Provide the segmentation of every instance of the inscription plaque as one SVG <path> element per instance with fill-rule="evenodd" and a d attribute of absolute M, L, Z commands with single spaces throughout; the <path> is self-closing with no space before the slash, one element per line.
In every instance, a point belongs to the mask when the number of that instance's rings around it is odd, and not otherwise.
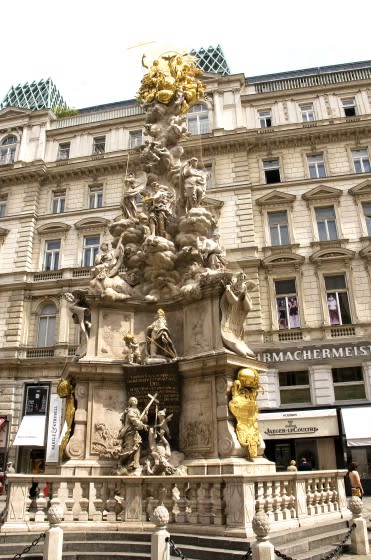
<path fill-rule="evenodd" d="M 157 392 L 157 397 L 159 410 L 166 408 L 167 415 L 173 414 L 173 417 L 169 423 L 169 427 L 171 435 L 170 443 L 172 450 L 178 450 L 180 408 L 180 380 L 178 370 L 178 365 L 175 361 L 175 363 L 152 365 L 148 369 L 144 366 L 132 366 L 124 367 L 124 376 L 128 400 L 131 396 L 135 396 L 138 400 L 138 406 L 141 411 L 148 403 L 149 399 L 148 394 L 154 395 Z M 155 405 L 152 405 L 149 414 L 150 423 L 154 423 L 155 413 Z"/>

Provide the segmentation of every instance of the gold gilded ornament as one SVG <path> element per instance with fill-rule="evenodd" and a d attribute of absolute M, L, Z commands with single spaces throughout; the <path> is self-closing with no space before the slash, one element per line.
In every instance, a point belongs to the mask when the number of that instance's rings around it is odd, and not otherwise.
<path fill-rule="evenodd" d="M 257 393 L 260 387 L 258 372 L 252 368 L 244 368 L 239 370 L 237 378 L 233 383 L 232 388 L 232 398 L 229 404 L 229 408 L 232 414 L 236 417 L 237 421 L 236 432 L 239 443 L 246 448 L 249 460 L 258 456 L 258 447 L 260 443 L 260 436 L 257 422 L 258 408 L 256 401 L 257 399 Z"/>
<path fill-rule="evenodd" d="M 67 428 L 66 432 L 60 445 L 59 452 L 60 459 L 63 459 L 64 454 L 69 440 L 71 436 L 72 425 L 75 413 L 75 401 L 72 384 L 66 379 L 60 379 L 57 388 L 57 393 L 60 398 L 66 398 L 65 415 L 65 421 Z"/>
<path fill-rule="evenodd" d="M 182 54 L 174 51 L 169 53 L 163 53 L 153 60 L 150 66 L 147 65 L 145 55 L 142 59 L 142 65 L 149 70 L 142 79 L 140 88 L 138 92 L 138 96 L 141 103 L 146 105 L 156 101 L 163 104 L 168 105 L 174 100 L 180 103 L 180 113 L 184 114 L 188 112 L 189 108 L 200 100 L 204 98 L 204 85 L 198 78 L 203 72 L 195 65 L 196 57 L 188 54 Z"/>

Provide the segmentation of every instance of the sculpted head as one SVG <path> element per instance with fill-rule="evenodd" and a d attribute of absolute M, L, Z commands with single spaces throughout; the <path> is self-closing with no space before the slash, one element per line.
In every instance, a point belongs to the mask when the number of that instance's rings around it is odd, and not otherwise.
<path fill-rule="evenodd" d="M 136 407 L 138 405 L 138 401 L 136 397 L 130 397 L 128 401 L 128 405 L 132 407 Z"/>

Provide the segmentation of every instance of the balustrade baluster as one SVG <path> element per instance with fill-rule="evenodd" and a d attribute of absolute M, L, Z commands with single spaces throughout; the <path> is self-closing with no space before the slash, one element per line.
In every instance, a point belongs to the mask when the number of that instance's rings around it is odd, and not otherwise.
<path fill-rule="evenodd" d="M 225 503 L 223 497 L 223 492 L 222 483 L 218 482 L 211 485 L 210 498 L 211 498 L 212 510 L 211 512 L 212 518 L 211 520 L 214 525 L 220 526 L 225 523 Z"/>
<path fill-rule="evenodd" d="M 113 481 L 108 481 L 106 490 L 107 492 L 107 497 L 105 506 L 107 511 L 106 520 L 109 521 L 116 521 L 116 501 L 114 496 L 115 490 L 115 482 Z"/>
<path fill-rule="evenodd" d="M 314 489 L 314 480 L 309 478 L 306 482 L 307 505 L 307 511 L 309 516 L 313 516 L 315 514 L 314 503 L 315 498 Z"/>
<path fill-rule="evenodd" d="M 280 521 L 283 519 L 281 505 L 282 507 L 281 498 L 281 486 L 280 481 L 274 481 L 273 484 L 273 508 L 274 518 L 276 521 Z"/>
<path fill-rule="evenodd" d="M 262 482 L 255 482 L 255 498 L 256 514 L 259 513 L 265 513 L 265 507 L 264 490 L 264 486 Z"/>
<path fill-rule="evenodd" d="M 198 522 L 198 503 L 197 499 L 198 491 L 197 493 L 198 488 L 198 484 L 194 482 L 191 482 L 188 494 L 189 496 L 189 508 L 187 514 L 187 518 L 189 523 L 193 524 L 197 524 Z"/>
<path fill-rule="evenodd" d="M 103 484 L 104 483 L 99 482 L 95 482 L 94 486 L 95 492 L 95 497 L 93 500 L 94 507 L 94 511 L 92 514 L 92 520 L 95 521 L 102 521 L 103 518 L 104 502 L 102 498 Z"/>
<path fill-rule="evenodd" d="M 72 482 L 67 482 L 66 489 L 66 497 L 64 501 L 65 511 L 64 516 L 64 520 L 67 521 L 73 521 L 74 517 L 74 515 L 73 508 L 75 503 L 74 494 L 76 483 Z"/>
<path fill-rule="evenodd" d="M 25 500 L 25 510 L 24 517 L 25 521 L 30 521 L 31 519 L 32 514 L 31 511 L 31 506 L 33 501 L 28 494 Z"/>
<path fill-rule="evenodd" d="M 89 483 L 85 482 L 81 482 L 80 484 L 81 490 L 81 496 L 79 500 L 80 507 L 80 511 L 78 517 L 79 521 L 88 521 L 89 519 L 89 500 L 87 496 L 89 495 Z"/>
<path fill-rule="evenodd" d="M 46 519 L 46 510 L 48 502 L 48 500 L 44 495 L 44 490 L 45 489 L 41 488 L 38 496 L 36 499 L 36 506 L 37 510 L 35 514 L 35 522 L 44 522 Z"/>
<path fill-rule="evenodd" d="M 315 514 L 319 514 L 321 509 L 320 504 L 321 495 L 320 490 L 320 486 L 321 482 L 319 478 L 314 478 L 313 491 L 314 497 L 313 501 L 313 505 Z"/>
<path fill-rule="evenodd" d="M 273 493 L 272 482 L 270 481 L 266 481 L 263 483 L 264 493 L 264 510 L 270 521 L 272 521 L 275 519 L 273 511 L 274 510 L 273 499 Z"/>
<path fill-rule="evenodd" d="M 288 489 L 289 481 L 286 479 L 280 482 L 281 502 L 281 507 L 282 517 L 284 520 L 289 519 L 291 518 L 291 514 L 289 509 L 288 506 L 289 502 Z"/>

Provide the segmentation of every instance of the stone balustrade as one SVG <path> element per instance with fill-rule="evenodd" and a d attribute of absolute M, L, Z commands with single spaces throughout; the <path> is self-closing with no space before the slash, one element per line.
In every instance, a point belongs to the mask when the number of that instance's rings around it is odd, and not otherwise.
<path fill-rule="evenodd" d="M 196 525 L 198 533 L 216 534 L 221 533 L 253 537 L 251 523 L 256 513 L 265 513 L 272 523 L 272 531 L 321 523 L 333 519 L 350 518 L 351 514 L 347 508 L 344 484 L 344 471 L 313 471 L 298 473 L 285 472 L 268 475 L 248 475 L 149 477 L 87 476 L 38 475 L 37 479 L 29 475 L 9 475 L 9 508 L 1 532 L 41 530 L 47 525 L 47 509 L 51 504 L 60 502 L 64 510 L 62 527 L 70 528 L 99 526 L 110 530 L 127 525 L 136 530 L 144 530 L 150 522 L 152 512 L 162 502 L 170 513 L 169 526 L 171 532 L 194 532 Z M 39 486 L 39 495 L 33 499 L 29 497 L 30 486 L 36 479 Z"/>

